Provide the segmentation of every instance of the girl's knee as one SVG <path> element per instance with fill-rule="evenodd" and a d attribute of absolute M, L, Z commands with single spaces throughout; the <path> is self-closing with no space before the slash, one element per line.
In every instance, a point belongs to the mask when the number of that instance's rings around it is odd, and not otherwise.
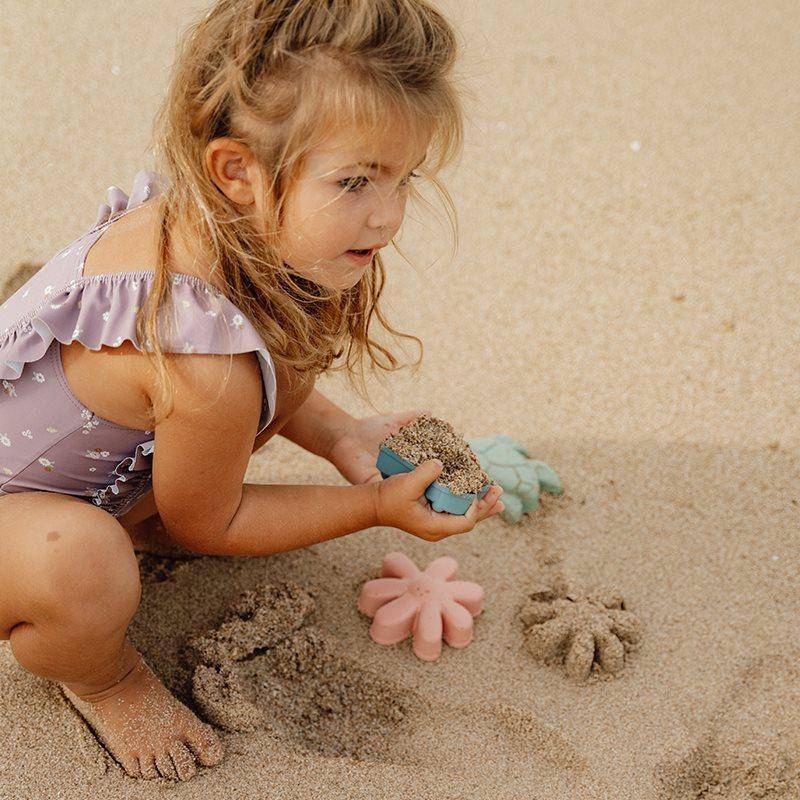
<path fill-rule="evenodd" d="M 37 599 L 52 616 L 68 616 L 79 615 L 87 621 L 106 620 L 113 625 L 119 619 L 133 617 L 140 603 L 141 591 L 138 563 L 126 530 L 105 511 L 87 506 L 73 509 L 71 515 L 65 515 L 46 530 L 42 530 L 37 555 L 29 564 L 35 574 L 30 576 L 34 585 L 38 586 Z"/>

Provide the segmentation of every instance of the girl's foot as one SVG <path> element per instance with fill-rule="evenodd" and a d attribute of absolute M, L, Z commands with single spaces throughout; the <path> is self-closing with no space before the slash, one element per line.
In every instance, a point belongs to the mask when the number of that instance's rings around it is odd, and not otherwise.
<path fill-rule="evenodd" d="M 189 780 L 197 773 L 196 761 L 205 766 L 213 766 L 221 761 L 224 754 L 221 742 L 213 728 L 199 719 L 190 709 L 173 696 L 138 654 L 137 664 L 122 680 L 98 693 L 78 695 L 64 683 L 60 685 L 65 695 L 86 720 L 97 736 L 130 776 L 148 778 L 164 777 L 172 779 Z"/>

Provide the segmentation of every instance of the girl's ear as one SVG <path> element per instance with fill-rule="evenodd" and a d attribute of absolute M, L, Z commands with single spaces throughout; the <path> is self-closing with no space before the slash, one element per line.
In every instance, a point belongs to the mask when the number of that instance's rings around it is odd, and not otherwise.
<path fill-rule="evenodd" d="M 251 171 L 257 168 L 254 157 L 247 146 L 227 137 L 220 137 L 209 142 L 205 151 L 206 166 L 210 176 L 219 189 L 233 202 L 242 206 L 249 206 L 255 202 L 255 193 L 252 181 Z"/>
<path fill-rule="evenodd" d="M 241 158 L 237 158 L 229 161 L 225 164 L 225 176 L 232 179 L 247 179 L 247 173 L 241 165 Z"/>

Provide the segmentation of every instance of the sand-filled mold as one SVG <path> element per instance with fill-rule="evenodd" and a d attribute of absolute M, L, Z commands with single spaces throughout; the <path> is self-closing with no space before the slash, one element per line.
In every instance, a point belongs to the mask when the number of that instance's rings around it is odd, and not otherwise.
<path fill-rule="evenodd" d="M 524 635 L 527 648 L 536 659 L 548 664 L 561 664 L 570 678 L 576 681 L 585 681 L 594 673 L 619 674 L 624 667 L 627 653 L 635 649 L 641 639 L 641 626 L 637 617 L 625 608 L 624 600 L 619 594 L 606 590 L 598 590 L 585 596 L 577 596 L 569 592 L 565 583 L 560 580 L 532 591 L 519 614 L 521 620 L 526 627 Z"/>
<path fill-rule="evenodd" d="M 266 730 L 320 754 L 364 758 L 380 757 L 386 752 L 392 731 L 406 718 L 407 704 L 399 689 L 344 655 L 335 641 L 309 623 L 315 608 L 313 597 L 297 584 L 287 582 L 262 586 L 244 593 L 218 627 L 187 641 L 187 656 L 195 661 L 191 692 L 200 711 L 210 722 L 232 731 Z"/>
<path fill-rule="evenodd" d="M 800 650 L 789 653 L 759 657 L 743 670 L 739 679 L 721 701 L 699 741 L 679 760 L 661 765 L 655 772 L 661 786 L 661 800 L 699 800 L 703 798 L 718 798 L 722 800 L 797 800 L 800 796 Z"/>

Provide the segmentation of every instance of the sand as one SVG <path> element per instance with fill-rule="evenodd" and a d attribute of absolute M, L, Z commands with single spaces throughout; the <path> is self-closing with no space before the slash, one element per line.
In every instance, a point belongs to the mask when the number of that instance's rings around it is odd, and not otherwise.
<path fill-rule="evenodd" d="M 491 482 L 491 478 L 482 469 L 475 455 L 465 440 L 447 421 L 439 419 L 429 414 L 423 414 L 386 438 L 381 444 L 416 467 L 429 459 L 439 459 L 444 467 L 436 480 L 455 494 L 476 493 Z"/>
<path fill-rule="evenodd" d="M 7 642 L 0 642 L 0 798 L 7 800 L 185 798 L 346 798 L 606 800 L 797 800 L 800 756 L 798 676 L 800 453 L 797 333 L 800 328 L 797 225 L 799 16 L 795 3 L 527 3 L 442 3 L 464 34 L 468 80 L 476 95 L 462 161 L 446 178 L 458 212 L 460 243 L 451 262 L 444 213 L 411 208 L 401 247 L 420 268 L 416 274 L 398 254 L 387 253 L 389 314 L 394 324 L 423 338 L 426 358 L 418 377 L 401 371 L 369 385 L 381 413 L 426 407 L 468 438 L 506 432 L 557 471 L 565 489 L 513 527 L 494 517 L 467 534 L 432 543 L 380 527 L 272 558 L 143 558 L 143 597 L 130 637 L 168 687 L 199 714 L 213 716 L 227 752 L 224 761 L 185 784 L 131 780 L 106 753 L 52 684 L 19 668 Z M 23 261 L 40 262 L 91 226 L 112 182 L 128 189 L 137 170 L 152 166 L 142 154 L 177 32 L 202 4 L 5 2 L 3 6 L 4 212 L 1 216 L 5 276 Z M 445 553 L 459 560 L 459 577 L 483 585 L 487 601 L 469 646 L 424 663 L 411 652 L 410 639 L 389 648 L 371 642 L 355 599 L 390 550 L 401 550 L 422 565 Z M 520 615 L 531 594 L 561 581 L 577 599 L 609 586 L 641 623 L 641 640 L 615 675 L 596 670 L 583 682 L 530 653 Z M 279 437 L 252 458 L 248 482 L 344 483 L 335 468 Z M 355 415 L 375 414 L 335 374 L 319 380 L 319 391 Z M 220 646 L 221 664 L 189 652 L 197 636 Z M 246 591 L 260 598 L 249 621 L 235 608 Z"/>

